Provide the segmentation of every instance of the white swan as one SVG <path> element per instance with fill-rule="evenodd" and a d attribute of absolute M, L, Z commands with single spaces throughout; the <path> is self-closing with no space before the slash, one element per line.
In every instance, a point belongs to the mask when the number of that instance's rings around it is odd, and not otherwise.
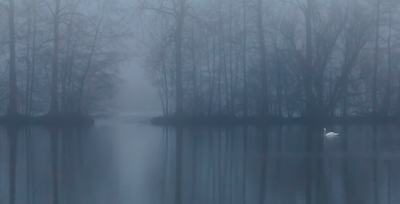
<path fill-rule="evenodd" d="M 330 132 L 326 133 L 326 128 L 324 128 L 324 136 L 329 137 L 334 137 L 338 135 L 338 133 L 332 132 Z"/>

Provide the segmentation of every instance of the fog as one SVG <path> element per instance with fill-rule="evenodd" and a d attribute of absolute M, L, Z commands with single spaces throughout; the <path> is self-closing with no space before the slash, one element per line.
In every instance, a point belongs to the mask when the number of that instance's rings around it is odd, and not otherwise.
<path fill-rule="evenodd" d="M 400 68 L 400 2 L 391 0 L 85 0 L 8 0 L 0 2 L 0 203 L 107 204 L 231 204 L 275 203 L 284 204 L 400 203 L 400 173 Z"/>
<path fill-rule="evenodd" d="M 115 105 L 115 111 L 120 114 L 128 112 L 141 111 L 149 111 L 162 113 L 160 101 L 157 90 L 145 76 L 145 69 L 136 63 L 132 60 L 121 66 L 119 76 L 122 81 L 118 86 L 117 95 L 115 99 L 117 102 Z"/>

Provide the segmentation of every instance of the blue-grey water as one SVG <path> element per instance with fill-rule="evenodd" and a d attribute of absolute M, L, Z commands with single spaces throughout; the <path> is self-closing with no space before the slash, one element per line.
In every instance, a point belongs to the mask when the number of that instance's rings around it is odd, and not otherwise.
<path fill-rule="evenodd" d="M 315 204 L 400 203 L 400 129 L 394 126 L 327 126 L 328 131 L 338 132 L 340 136 L 333 138 L 323 138 L 323 127 L 285 126 L 255 127 L 202 127 L 168 128 L 151 126 L 148 122 L 149 115 L 126 115 L 98 121 L 95 126 L 88 128 L 50 128 L 38 127 L 22 128 L 0 127 L 0 203 L 43 204 L 49 203 L 72 204 L 109 204 L 113 203 L 128 204 L 232 204 L 236 203 Z"/>

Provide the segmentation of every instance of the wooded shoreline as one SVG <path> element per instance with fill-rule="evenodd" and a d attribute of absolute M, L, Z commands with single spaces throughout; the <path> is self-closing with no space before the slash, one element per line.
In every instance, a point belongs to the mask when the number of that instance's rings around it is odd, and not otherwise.
<path fill-rule="evenodd" d="M 174 115 L 170 116 L 162 116 L 156 117 L 151 119 L 151 124 L 158 126 L 175 126 L 179 125 L 186 126 L 224 126 L 247 125 L 318 125 L 327 124 L 350 125 L 373 125 L 396 124 L 400 123 L 400 116 L 347 116 L 333 117 L 321 119 L 312 119 L 304 117 L 280 117 L 272 116 L 268 117 L 256 116 L 249 116 L 245 117 L 241 116 L 221 115 L 205 116 L 192 116 L 188 115 L 179 117 Z"/>
<path fill-rule="evenodd" d="M 80 114 L 72 113 L 58 113 L 60 114 L 50 115 L 48 114 L 40 116 L 32 116 L 18 115 L 12 116 L 8 115 L 0 116 L 0 125 L 12 125 L 21 126 L 31 125 L 54 126 L 63 126 L 67 125 L 78 126 L 94 126 L 94 118 L 90 116 Z"/>

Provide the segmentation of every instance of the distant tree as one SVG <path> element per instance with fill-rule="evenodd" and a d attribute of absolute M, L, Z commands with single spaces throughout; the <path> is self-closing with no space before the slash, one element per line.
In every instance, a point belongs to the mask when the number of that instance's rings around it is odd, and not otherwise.
<path fill-rule="evenodd" d="M 183 27 L 186 14 L 187 16 L 188 5 L 186 0 L 171 0 L 172 7 L 167 7 L 162 0 L 159 5 L 152 5 L 146 0 L 144 1 L 140 1 L 141 6 L 139 7 L 143 10 L 151 10 L 159 14 L 165 14 L 170 16 L 174 19 L 176 24 L 174 30 L 175 54 L 175 62 L 176 66 L 175 71 L 175 78 L 176 100 L 176 104 L 175 115 L 183 115 L 183 96 L 184 96 L 182 80 L 182 43 L 183 39 L 182 37 Z"/>
<path fill-rule="evenodd" d="M 15 37 L 15 24 L 14 17 L 15 9 L 14 0 L 9 0 L 9 39 L 10 55 L 9 64 L 10 62 L 9 71 L 9 93 L 8 106 L 7 115 L 11 116 L 15 116 L 18 114 L 17 109 L 17 88 L 16 69 L 16 65 L 15 60 L 16 56 L 15 45 L 16 42 Z"/>
<path fill-rule="evenodd" d="M 261 82 L 262 86 L 261 90 L 262 100 L 261 107 L 262 105 L 261 111 L 261 115 L 265 116 L 269 115 L 268 91 L 267 71 L 266 46 L 264 33 L 263 18 L 263 0 L 257 0 L 257 2 L 255 6 L 256 7 L 257 19 L 257 27 L 259 38 L 260 60 L 260 64 Z"/>
<path fill-rule="evenodd" d="M 53 16 L 53 51 L 52 65 L 51 90 L 51 99 L 49 115 L 52 116 L 57 115 L 59 110 L 58 107 L 58 69 L 59 41 L 59 32 L 60 10 L 60 1 L 62 0 L 55 0 L 55 10 Z"/>

